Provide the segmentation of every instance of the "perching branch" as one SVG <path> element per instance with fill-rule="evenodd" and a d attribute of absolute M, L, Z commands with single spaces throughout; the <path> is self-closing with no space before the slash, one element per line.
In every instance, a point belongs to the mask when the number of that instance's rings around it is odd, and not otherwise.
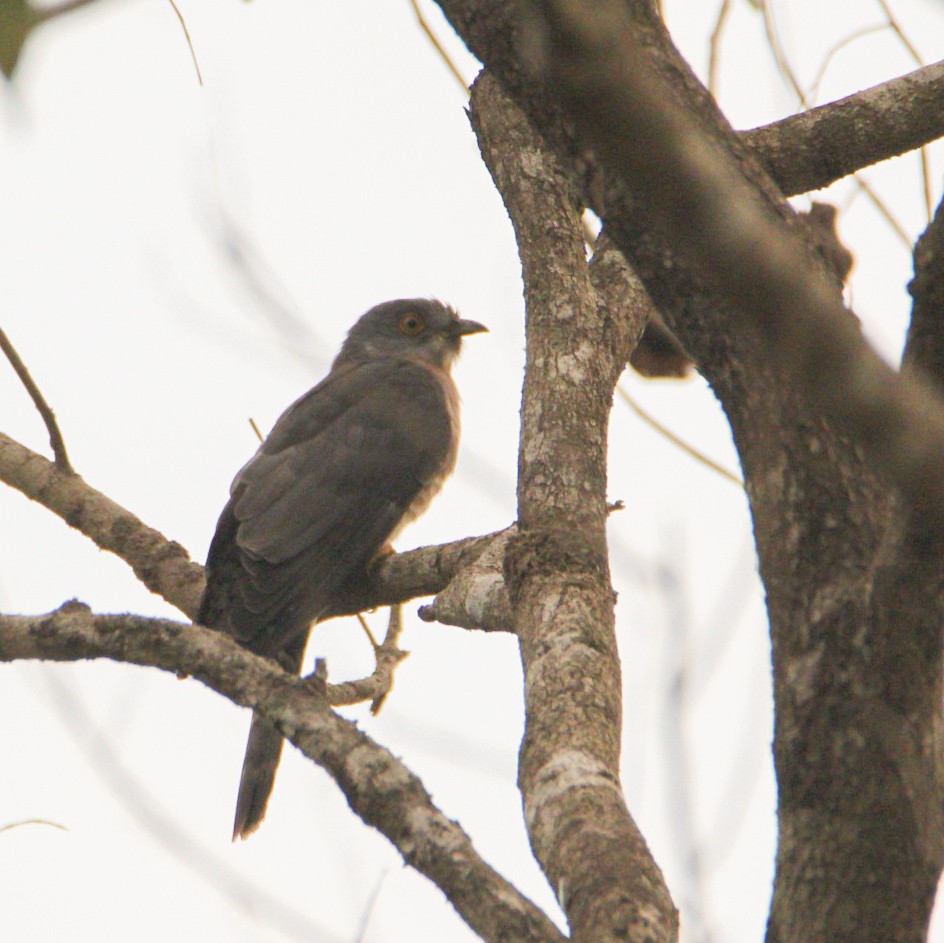
<path fill-rule="evenodd" d="M 184 548 L 142 522 L 136 516 L 87 484 L 80 476 L 63 474 L 53 463 L 0 432 L 0 480 L 52 511 L 103 549 L 111 552 L 129 564 L 143 585 L 191 617 L 196 617 L 205 582 L 202 566 L 192 561 Z M 355 614 L 370 608 L 405 602 L 417 597 L 436 594 L 446 588 L 457 573 L 472 563 L 505 531 L 382 557 L 371 569 L 366 579 L 346 587 L 346 594 L 326 617 Z"/>
<path fill-rule="evenodd" d="M 536 907 L 478 857 L 467 835 L 435 806 L 420 780 L 389 752 L 331 710 L 319 686 L 287 674 L 220 633 L 167 620 L 124 615 L 96 615 L 80 603 L 71 603 L 43 616 L 0 616 L 0 661 L 34 658 L 62 661 L 103 658 L 188 674 L 237 704 L 248 707 L 272 721 L 295 746 L 334 777 L 355 813 L 395 844 L 406 862 L 439 886 L 468 925 L 486 941 L 520 940 L 547 943 L 563 943 L 564 937 Z"/>

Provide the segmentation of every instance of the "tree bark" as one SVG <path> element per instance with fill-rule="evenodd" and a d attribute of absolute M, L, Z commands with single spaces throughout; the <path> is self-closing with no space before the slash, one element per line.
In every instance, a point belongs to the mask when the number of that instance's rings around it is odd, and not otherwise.
<path fill-rule="evenodd" d="M 531 846 L 567 915 L 575 941 L 665 941 L 677 938 L 677 915 L 660 872 L 625 805 L 619 779 L 621 724 L 621 681 L 605 535 L 607 427 L 614 386 L 643 327 L 647 305 L 616 318 L 599 300 L 590 279 L 575 193 L 522 114 L 486 73 L 473 88 L 471 117 L 485 161 L 503 197 L 516 232 L 525 285 L 527 343 L 518 480 L 519 525 L 508 544 L 503 566 L 525 673 L 526 729 L 520 753 L 519 778 Z"/>

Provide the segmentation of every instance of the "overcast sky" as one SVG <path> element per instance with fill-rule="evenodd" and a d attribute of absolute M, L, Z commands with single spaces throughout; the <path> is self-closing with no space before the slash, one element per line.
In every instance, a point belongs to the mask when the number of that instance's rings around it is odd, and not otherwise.
<path fill-rule="evenodd" d="M 419 28 L 408 3 L 180 0 L 203 76 L 201 88 L 175 11 L 163 0 L 103 0 L 43 28 L 28 45 L 14 83 L 0 89 L 0 320 L 58 415 L 74 464 L 85 479 L 203 560 L 230 481 L 257 445 L 247 419 L 267 430 L 287 404 L 322 377 L 349 324 L 374 303 L 400 296 L 437 295 L 492 330 L 468 341 L 455 375 L 464 399 L 464 433 L 457 473 L 424 518 L 400 536 L 400 549 L 496 530 L 515 519 L 514 477 L 523 344 L 520 274 L 510 225 L 478 154 L 464 111 L 465 96 Z M 385 840 L 360 825 L 325 774 L 286 754 L 266 823 L 250 841 L 231 847 L 228 836 L 249 716 L 198 684 L 155 671 L 100 664 L 0 666 L 0 824 L 39 817 L 69 829 L 35 824 L 0 833 L 0 938 L 7 940 L 344 940 L 388 941 L 473 939 L 436 889 L 404 868 Z M 617 403 L 613 422 L 610 497 L 627 505 L 610 523 L 626 701 L 624 776 L 629 803 L 668 878 L 692 940 L 702 931 L 734 943 L 759 940 L 767 912 L 775 834 L 768 648 L 745 499 L 741 489 L 692 461 Z M 359 707 L 344 711 L 419 773 L 445 812 L 460 821 L 489 862 L 560 919 L 525 838 L 514 774 L 522 724 L 520 671 L 514 639 L 419 623 L 410 605 L 404 646 L 412 651 L 379 718 Z M 180 616 L 137 584 L 127 567 L 19 495 L 0 488 L 0 610 L 36 614 L 77 597 L 97 610 Z M 824 196 L 842 206 L 841 233 L 857 256 L 849 297 L 875 345 L 892 361 L 899 355 L 908 312 L 909 250 L 865 197 L 845 181 Z M 797 98 L 773 65 L 761 17 L 745 0 L 734 1 L 723 49 L 719 99 L 736 127 L 752 127 L 796 111 Z M 774 4 L 784 51 L 807 89 L 833 43 L 884 18 L 879 4 L 797 0 Z M 673 430 L 734 471 L 738 465 L 722 414 L 700 378 L 681 383 L 625 377 L 626 389 Z M 819 104 L 915 68 L 897 37 L 887 30 L 865 34 L 835 54 L 818 90 Z M 912 242 L 927 222 L 916 154 L 867 172 Z M 371 652 L 355 623 L 339 620 L 318 628 L 313 645 L 336 681 L 370 672 Z M 665 0 L 672 34 L 702 77 L 717 3 Z M 0 363 L 0 430 L 48 455 L 43 426 L 13 374 Z M 895 0 L 896 15 L 927 61 L 944 58 L 944 3 Z M 478 69 L 425 3 L 467 78 Z M 944 155 L 932 153 L 934 198 L 940 200 Z M 669 697 L 682 671 L 685 699 Z"/>

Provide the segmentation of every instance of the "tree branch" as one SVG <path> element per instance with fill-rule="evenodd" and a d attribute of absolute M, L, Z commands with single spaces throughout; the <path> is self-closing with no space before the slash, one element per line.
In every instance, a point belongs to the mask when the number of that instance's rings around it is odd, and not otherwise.
<path fill-rule="evenodd" d="M 435 598 L 431 604 L 420 607 L 419 617 L 428 622 L 435 621 L 465 628 L 487 631 L 514 631 L 513 616 L 504 581 L 503 564 L 508 541 L 518 530 L 515 524 L 496 536 L 474 561 L 458 570 L 445 588 Z"/>
<path fill-rule="evenodd" d="M 273 722 L 305 755 L 328 771 L 338 783 L 355 813 L 395 844 L 406 862 L 440 887 L 465 921 L 486 941 L 518 940 L 563 943 L 564 937 L 533 904 L 479 858 L 462 828 L 442 815 L 417 777 L 385 749 L 329 709 L 324 690 L 313 683 L 293 677 L 271 663 L 252 654 L 219 632 L 166 620 L 125 615 L 97 615 L 75 601 L 50 614 L 39 616 L 0 616 L 0 661 L 33 658 L 61 661 L 103 658 L 188 674 L 239 705 L 250 708 Z"/>
<path fill-rule="evenodd" d="M 362 623 L 370 638 L 374 648 L 375 668 L 370 676 L 360 679 L 328 686 L 328 701 L 334 706 L 360 703 L 367 700 L 371 700 L 371 714 L 377 714 L 393 686 L 394 673 L 398 665 L 408 656 L 409 652 L 399 649 L 398 644 L 402 629 L 402 613 L 400 604 L 395 604 L 389 608 L 388 628 L 383 642 L 377 645 L 362 618 Z"/>
<path fill-rule="evenodd" d="M 3 330 L 0 328 L 0 348 L 6 356 L 17 375 L 23 384 L 45 424 L 57 467 L 66 474 L 74 474 L 60 430 L 54 414 L 21 358 Z"/>
<path fill-rule="evenodd" d="M 627 810 L 619 783 L 621 683 L 605 537 L 607 424 L 613 389 L 644 324 L 644 305 L 635 311 L 610 312 L 591 287 L 574 191 L 523 115 L 486 72 L 474 84 L 470 115 L 484 159 L 500 191 L 516 231 L 525 284 L 527 349 L 518 480 L 519 532 L 509 540 L 503 564 L 525 673 L 526 727 L 520 756 L 519 781 L 532 848 L 568 917 L 575 941 L 673 940 L 677 934 L 677 915 L 660 872 Z"/>
<path fill-rule="evenodd" d="M 742 138 L 764 164 L 787 197 L 822 188 L 867 166 L 918 148 L 944 136 L 944 62 L 939 62 L 838 100 L 741 134 Z"/>

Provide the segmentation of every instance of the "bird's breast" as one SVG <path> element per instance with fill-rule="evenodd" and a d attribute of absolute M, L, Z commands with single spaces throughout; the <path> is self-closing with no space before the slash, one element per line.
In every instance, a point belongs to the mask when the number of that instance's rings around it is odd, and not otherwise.
<path fill-rule="evenodd" d="M 423 514 L 446 480 L 453 472 L 456 462 L 460 429 L 460 398 L 456 386 L 448 372 L 425 364 L 421 364 L 437 385 L 441 394 L 441 404 L 446 416 L 448 430 L 443 447 L 440 460 L 421 484 L 420 489 L 410 504 L 395 531 L 389 539 L 393 540 L 403 528 Z"/>

